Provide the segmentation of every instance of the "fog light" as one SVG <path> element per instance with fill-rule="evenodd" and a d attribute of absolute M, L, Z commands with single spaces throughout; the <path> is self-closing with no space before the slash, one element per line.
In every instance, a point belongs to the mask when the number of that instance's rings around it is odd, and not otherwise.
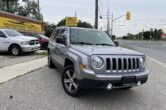
<path fill-rule="evenodd" d="M 141 85 L 141 81 L 138 81 L 137 84 L 137 86 L 140 86 Z"/>
<path fill-rule="evenodd" d="M 107 86 L 107 89 L 110 90 L 112 89 L 112 84 L 110 82 Z"/>

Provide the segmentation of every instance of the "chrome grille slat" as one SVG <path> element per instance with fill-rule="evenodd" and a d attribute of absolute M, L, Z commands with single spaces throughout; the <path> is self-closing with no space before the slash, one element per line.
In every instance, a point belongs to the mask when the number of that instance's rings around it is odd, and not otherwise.
<path fill-rule="evenodd" d="M 106 58 L 106 72 L 116 73 L 120 73 L 133 72 L 139 71 L 140 67 L 139 66 L 139 58 L 137 57 L 132 56 L 134 57 L 120 57 Z"/>

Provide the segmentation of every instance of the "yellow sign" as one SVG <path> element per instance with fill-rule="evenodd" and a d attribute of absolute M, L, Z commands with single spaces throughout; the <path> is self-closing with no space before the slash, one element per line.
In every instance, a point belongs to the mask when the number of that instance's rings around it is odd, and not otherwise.
<path fill-rule="evenodd" d="M 126 14 L 126 20 L 130 20 L 131 18 L 131 14 L 132 13 L 128 12 Z"/>
<path fill-rule="evenodd" d="M 22 21 L 14 19 L 4 17 L 0 17 L 0 28 L 8 28 L 17 30 L 23 32 L 34 32 L 41 33 L 42 32 L 42 28 L 40 24 L 33 23 L 27 22 Z"/>
<path fill-rule="evenodd" d="M 77 17 L 66 17 L 66 26 L 76 27 L 77 25 Z"/>

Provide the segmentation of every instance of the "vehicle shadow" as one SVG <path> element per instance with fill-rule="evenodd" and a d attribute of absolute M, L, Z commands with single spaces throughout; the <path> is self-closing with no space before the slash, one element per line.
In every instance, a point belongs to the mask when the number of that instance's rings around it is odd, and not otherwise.
<path fill-rule="evenodd" d="M 74 98 L 67 95 L 64 96 L 68 96 L 69 99 L 74 101 L 78 101 L 79 103 L 83 103 L 90 104 L 88 103 L 94 104 L 98 103 L 99 104 L 103 104 L 107 103 L 108 104 L 112 103 L 116 104 L 120 103 L 118 104 L 126 104 L 130 105 L 130 103 L 137 102 L 138 98 L 139 98 L 143 97 L 141 93 L 138 93 L 141 91 L 137 91 L 138 89 L 136 86 L 135 88 L 127 89 L 118 89 L 108 90 L 104 89 L 106 90 L 101 89 L 97 90 L 81 90 L 81 94 L 80 92 L 79 96 L 75 97 Z M 56 78 L 57 76 L 60 80 L 61 78 L 61 74 L 59 70 L 55 69 L 56 72 L 58 72 L 58 74 L 56 74 Z M 64 93 L 65 95 L 65 92 Z"/>
<path fill-rule="evenodd" d="M 23 53 L 22 55 L 18 56 L 14 56 L 7 52 L 0 52 L 0 56 L 11 57 L 18 57 L 25 56 L 38 55 L 36 52 L 31 52 Z"/>

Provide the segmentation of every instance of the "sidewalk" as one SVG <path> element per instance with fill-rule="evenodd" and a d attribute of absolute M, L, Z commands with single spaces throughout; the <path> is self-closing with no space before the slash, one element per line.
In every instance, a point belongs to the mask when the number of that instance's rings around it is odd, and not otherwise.
<path fill-rule="evenodd" d="M 7 66 L 2 68 L 0 68 L 0 83 L 3 83 L 7 81 L 17 77 L 25 74 L 40 68 L 46 66 L 47 64 L 47 57 L 42 58 L 38 59 L 37 59 L 30 61 L 22 63 L 16 64 L 11 66 Z"/>

